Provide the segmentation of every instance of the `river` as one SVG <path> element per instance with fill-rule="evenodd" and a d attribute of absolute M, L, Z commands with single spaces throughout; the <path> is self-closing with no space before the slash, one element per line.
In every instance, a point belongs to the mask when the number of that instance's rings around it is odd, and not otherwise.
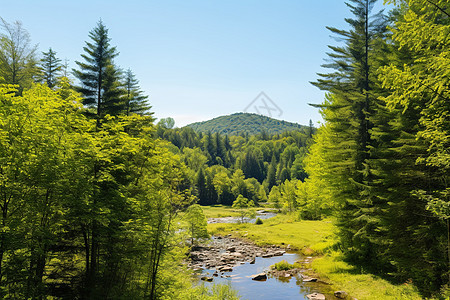
<path fill-rule="evenodd" d="M 256 257 L 255 264 L 247 263 L 234 267 L 232 272 L 227 272 L 227 277 L 214 277 L 213 283 L 205 282 L 204 285 L 210 285 L 214 283 L 220 283 L 231 284 L 231 287 L 238 292 L 242 299 L 272 300 L 277 299 L 283 300 L 294 299 L 309 299 L 305 296 L 316 292 L 321 293 L 326 295 L 327 299 L 337 299 L 330 293 L 324 293 L 323 290 L 327 288 L 327 284 L 314 282 L 303 282 L 300 275 L 288 278 L 276 278 L 269 276 L 266 281 L 258 281 L 252 280 L 252 275 L 260 273 L 269 270 L 270 266 L 285 259 L 289 264 L 302 259 L 301 255 L 294 253 L 287 253 L 282 256 L 271 257 L 269 258 Z M 205 269 L 201 271 L 201 276 L 212 276 L 216 269 Z"/>
<path fill-rule="evenodd" d="M 282 300 L 295 299 L 308 299 L 307 295 L 315 293 L 320 293 L 325 295 L 327 299 L 337 299 L 333 294 L 329 286 L 323 282 L 306 282 L 302 280 L 301 273 L 288 278 L 284 277 L 277 278 L 269 274 L 267 280 L 263 281 L 258 281 L 252 280 L 252 275 L 270 271 L 270 266 L 283 260 L 291 264 L 297 261 L 311 261 L 311 257 L 303 257 L 302 254 L 289 252 L 280 256 L 262 257 L 257 252 L 277 251 L 277 249 L 266 249 L 260 248 L 253 244 L 235 239 L 228 237 L 213 237 L 209 245 L 202 250 L 193 253 L 199 260 L 196 267 L 203 266 L 198 269 L 199 278 L 204 277 L 214 278 L 212 282 L 200 281 L 207 286 L 218 283 L 225 284 L 230 284 L 233 289 L 237 291 L 241 299 L 256 300 L 271 300 L 278 299 Z M 249 251 L 255 260 L 253 265 L 245 258 L 239 262 L 235 262 L 231 272 L 217 272 L 217 258 L 229 252 L 225 250 L 231 246 L 236 249 L 231 251 L 240 251 L 247 259 Z M 226 218 L 217 218 L 208 220 L 209 223 L 231 223 L 239 221 L 234 217 L 228 217 Z M 259 211 L 256 217 L 267 219 L 275 216 L 276 214 Z M 215 272 L 218 276 L 214 276 Z"/>

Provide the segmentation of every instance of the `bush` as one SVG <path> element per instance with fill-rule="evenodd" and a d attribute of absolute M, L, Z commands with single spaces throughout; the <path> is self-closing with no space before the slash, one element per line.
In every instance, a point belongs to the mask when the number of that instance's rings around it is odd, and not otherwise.
<path fill-rule="evenodd" d="M 264 223 L 263 222 L 260 218 L 257 218 L 255 222 L 256 225 L 260 225 Z"/>
<path fill-rule="evenodd" d="M 289 264 L 287 261 L 283 260 L 271 266 L 271 269 L 276 269 L 278 271 L 285 271 L 289 270 L 294 269 L 297 267 L 295 264 Z"/>

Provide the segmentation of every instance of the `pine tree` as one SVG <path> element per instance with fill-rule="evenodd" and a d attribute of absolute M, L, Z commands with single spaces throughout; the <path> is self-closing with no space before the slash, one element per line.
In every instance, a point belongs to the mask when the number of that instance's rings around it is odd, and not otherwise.
<path fill-rule="evenodd" d="M 207 184 L 204 171 L 201 167 L 197 173 L 195 184 L 197 188 L 197 192 L 199 200 L 198 204 L 203 205 L 208 205 L 213 203 L 209 203 L 208 195 Z"/>
<path fill-rule="evenodd" d="M 370 192 L 373 178 L 368 161 L 370 157 L 369 149 L 374 146 L 370 133 L 372 129 L 371 116 L 376 113 L 378 95 L 375 89 L 377 85 L 377 75 L 376 71 L 384 45 L 382 41 L 386 31 L 386 21 L 381 11 L 373 16 L 371 12 L 376 0 L 352 0 L 347 4 L 355 18 L 345 20 L 350 26 L 350 30 L 342 30 L 331 27 L 326 27 L 344 41 L 344 47 L 328 46 L 333 51 L 328 54 L 331 61 L 323 66 L 335 70 L 328 74 L 319 74 L 322 78 L 313 84 L 321 89 L 331 92 L 322 106 L 324 117 L 331 132 L 331 148 L 326 158 L 329 168 L 328 179 L 339 207 L 338 217 L 340 232 L 340 238 L 343 248 L 354 260 L 368 264 L 376 264 L 376 248 L 370 236 L 376 225 L 377 219 L 375 215 L 373 196 Z"/>
<path fill-rule="evenodd" d="M 46 83 L 48 87 L 53 89 L 57 83 L 57 79 L 62 69 L 61 59 L 56 56 L 56 52 L 49 48 L 48 52 L 42 52 L 43 57 L 41 61 L 40 67 L 42 75 L 42 80 Z"/>
<path fill-rule="evenodd" d="M 126 97 L 126 114 L 129 115 L 132 113 L 135 113 L 143 115 L 150 114 L 149 109 L 150 111 L 151 107 L 147 102 L 148 96 L 143 94 L 143 92 L 138 85 L 139 83 L 131 69 L 128 69 L 125 73 L 124 81 L 127 94 Z"/>
<path fill-rule="evenodd" d="M 100 125 L 102 120 L 106 114 L 111 113 L 116 114 L 123 111 L 124 105 L 123 93 L 118 83 L 120 74 L 113 62 L 114 58 L 118 55 L 116 48 L 110 45 L 110 39 L 108 36 L 108 30 L 101 20 L 94 29 L 88 34 L 92 42 L 87 42 L 84 48 L 85 54 L 80 55 L 84 60 L 84 62 L 75 61 L 80 70 L 72 70 L 81 83 L 79 90 L 84 97 L 83 104 L 92 110 L 91 113 L 97 120 L 97 125 Z"/>
<path fill-rule="evenodd" d="M 276 167 L 271 163 L 268 168 L 267 176 L 266 178 L 267 182 L 267 186 L 269 193 L 272 188 L 272 187 L 276 185 Z"/>

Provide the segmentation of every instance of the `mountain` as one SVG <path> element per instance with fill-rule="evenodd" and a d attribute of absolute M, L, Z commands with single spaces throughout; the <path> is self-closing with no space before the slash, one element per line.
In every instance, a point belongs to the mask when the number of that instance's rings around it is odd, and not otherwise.
<path fill-rule="evenodd" d="M 207 121 L 193 123 L 185 126 L 190 127 L 197 132 L 207 132 L 209 131 L 213 133 L 219 132 L 220 134 L 237 135 L 243 133 L 247 133 L 250 135 L 254 135 L 259 134 L 264 131 L 268 134 L 280 134 L 287 131 L 299 130 L 307 127 L 302 125 L 281 120 L 274 119 L 266 116 L 250 113 L 234 113 L 234 114 L 217 117 Z"/>

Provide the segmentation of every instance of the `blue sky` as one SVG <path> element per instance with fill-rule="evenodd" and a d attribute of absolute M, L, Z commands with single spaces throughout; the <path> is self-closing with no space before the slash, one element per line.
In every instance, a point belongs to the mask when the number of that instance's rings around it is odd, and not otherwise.
<path fill-rule="evenodd" d="M 9 22 L 20 20 L 31 35 L 32 42 L 38 44 L 40 51 L 47 51 L 50 46 L 62 60 L 68 59 L 71 66 L 75 67 L 74 61 L 79 60 L 89 32 L 101 18 L 109 30 L 110 37 L 120 53 L 115 62 L 124 69 L 131 68 L 140 81 L 141 88 L 149 95 L 149 99 L 157 118 L 173 117 L 178 126 L 244 110 L 262 91 L 283 111 L 280 119 L 307 125 L 311 118 L 315 123 L 321 120 L 317 110 L 307 103 L 320 103 L 325 94 L 309 83 L 317 79 L 316 73 L 323 71 L 320 66 L 326 57 L 327 45 L 336 43 L 324 26 L 345 27 L 344 18 L 351 16 L 343 0 L 229 0 L 225 1 L 201 0 L 164 0 L 157 1 L 147 0 L 109 1 L 17 0 L 2 2 L 0 16 Z M 382 6 L 381 0 L 377 8 Z"/>

